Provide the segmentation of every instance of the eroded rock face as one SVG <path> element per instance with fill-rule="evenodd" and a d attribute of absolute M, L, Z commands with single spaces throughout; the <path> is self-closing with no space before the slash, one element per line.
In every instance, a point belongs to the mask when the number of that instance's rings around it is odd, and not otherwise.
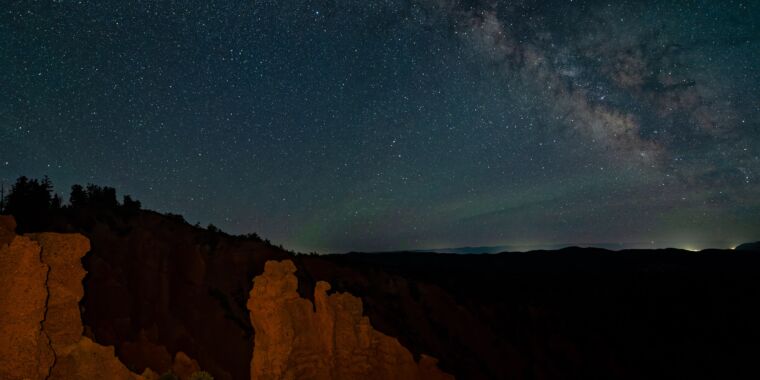
<path fill-rule="evenodd" d="M 49 268 L 41 259 L 39 244 L 27 237 L 19 236 L 5 240 L 10 242 L 0 246 L 0 338 L 0 379 L 39 379 L 47 377 L 54 360 L 54 355 L 47 336 L 43 332 L 41 328 L 45 315 L 45 307 L 48 295 L 45 285 Z M 9 235 L 6 229 L 3 234 Z"/>
<path fill-rule="evenodd" d="M 85 274 L 80 260 L 89 249 L 89 241 L 81 235 L 49 233 L 16 236 L 12 229 L 14 225 L 5 218 L 0 225 L 0 236 L 4 237 L 0 244 L 0 337 L 0 378 L 9 380 L 22 379 L 74 379 L 103 378 L 132 380 L 142 378 L 130 371 L 115 357 L 113 347 L 102 346 L 81 335 L 83 330 L 79 309 L 79 302 L 83 295 L 82 280 Z"/>
<path fill-rule="evenodd" d="M 438 370 L 435 359 L 423 356 L 418 364 L 411 354 L 395 339 L 372 329 L 368 318 L 362 315 L 362 303 L 360 299 L 346 293 L 327 295 L 330 285 L 325 282 L 317 282 L 314 294 L 315 304 L 297 294 L 298 281 L 295 275 L 296 267 L 290 260 L 280 262 L 270 261 L 266 263 L 264 273 L 254 279 L 254 285 L 247 305 L 255 332 L 254 350 L 251 365 L 251 379 L 260 380 L 295 379 L 452 379 L 454 377 Z"/>
<path fill-rule="evenodd" d="M 49 379 L 102 379 L 127 380 L 143 380 L 143 377 L 131 372 L 116 358 L 113 346 L 103 346 L 96 343 L 86 337 L 82 337 L 77 343 L 66 347 L 65 352 L 62 356 L 58 357 L 55 364 L 52 369 L 51 375 Z"/>
<path fill-rule="evenodd" d="M 13 240 L 15 236 L 16 224 L 15 220 L 12 216 L 0 215 L 0 247 L 8 244 Z"/>
<path fill-rule="evenodd" d="M 264 263 L 269 259 L 287 258 L 286 252 L 259 241 L 224 236 L 196 228 L 181 221 L 151 212 L 142 212 L 128 217 L 108 212 L 80 211 L 71 223 L 91 240 L 92 250 L 83 260 L 84 268 L 90 272 L 85 282 L 82 316 L 83 324 L 90 328 L 92 340 L 105 345 L 114 345 L 121 361 L 136 372 L 149 368 L 160 374 L 172 369 L 174 356 L 182 350 L 217 380 L 236 380 L 249 378 L 252 352 L 252 329 L 246 304 L 253 277 L 263 271 Z M 94 220 L 90 226 L 80 220 Z M 110 220 L 108 224 L 96 220 Z"/>
<path fill-rule="evenodd" d="M 197 361 L 192 359 L 183 352 L 179 351 L 176 355 L 172 367 L 172 372 L 181 380 L 189 380 L 194 373 L 200 371 L 200 368 Z"/>
<path fill-rule="evenodd" d="M 78 343 L 82 335 L 83 330 L 78 303 L 83 295 L 82 281 L 86 273 L 81 264 L 81 258 L 90 250 L 89 241 L 83 236 L 76 234 L 42 233 L 28 235 L 30 239 L 38 243 L 41 248 L 41 261 L 49 267 L 45 285 L 48 296 L 45 319 L 42 323 L 43 331 L 47 334 L 54 352 L 59 355 L 65 352 L 67 348 Z"/>

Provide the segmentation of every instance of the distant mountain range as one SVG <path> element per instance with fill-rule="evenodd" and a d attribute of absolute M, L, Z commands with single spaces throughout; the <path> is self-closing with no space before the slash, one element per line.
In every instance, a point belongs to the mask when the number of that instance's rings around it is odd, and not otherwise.
<path fill-rule="evenodd" d="M 564 248 L 577 247 L 581 247 L 598 248 L 610 250 L 639 249 L 653 249 L 644 243 L 636 244 L 610 243 L 578 244 L 565 243 L 567 244 L 529 245 L 507 245 L 485 246 L 470 246 L 412 250 L 412 252 L 431 253 L 479 254 L 492 254 L 506 252 L 523 252 L 545 250 L 559 250 Z M 760 250 L 760 242 L 739 244 L 733 249 L 740 250 Z M 703 245 L 718 249 L 725 249 L 729 244 L 722 242 L 711 242 Z M 701 249 L 694 249 L 673 244 L 673 248 L 689 250 L 703 250 Z"/>
<path fill-rule="evenodd" d="M 591 245 L 555 244 L 550 245 L 510 245 L 488 246 L 472 246 L 445 248 L 412 250 L 412 252 L 429 253 L 443 253 L 466 254 L 493 254 L 505 252 L 512 252 L 549 251 L 560 250 L 565 248 L 576 247 L 584 247 L 599 248 L 611 250 L 618 250 L 627 249 L 631 248 L 622 244 L 595 244 Z"/>

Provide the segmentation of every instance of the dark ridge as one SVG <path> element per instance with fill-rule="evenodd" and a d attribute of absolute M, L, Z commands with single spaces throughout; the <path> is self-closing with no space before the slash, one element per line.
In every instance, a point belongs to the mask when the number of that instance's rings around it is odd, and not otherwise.
<path fill-rule="evenodd" d="M 348 291 L 363 298 L 366 312 L 379 330 L 400 338 L 402 344 L 417 354 L 424 353 L 440 358 L 440 368 L 463 378 L 541 378 L 564 379 L 587 378 L 648 378 L 661 376 L 706 378 L 721 378 L 727 375 L 758 374 L 751 357 L 760 351 L 754 344 L 760 336 L 760 307 L 752 300 L 760 295 L 760 254 L 727 250 L 711 250 L 698 253 L 673 249 L 648 251 L 634 250 L 615 252 L 599 249 L 568 248 L 561 251 L 467 255 L 402 252 L 397 253 L 332 255 L 321 257 L 302 257 L 304 267 L 316 278 L 331 281 L 336 291 Z"/>
<path fill-rule="evenodd" d="M 735 249 L 737 251 L 749 251 L 760 252 L 760 241 L 756 242 L 748 243 L 746 243 L 738 245 Z"/>
<path fill-rule="evenodd" d="M 255 236 L 232 236 L 212 226 L 205 228 L 188 224 L 181 216 L 144 210 L 132 199 L 116 202 L 115 192 L 87 186 L 68 205 L 54 204 L 49 197 L 37 196 L 33 202 L 49 202 L 43 205 L 10 204 L 20 232 L 45 231 L 80 232 L 91 240 L 92 251 L 82 260 L 88 272 L 84 282 L 85 296 L 80 305 L 87 334 L 100 344 L 115 345 L 118 357 L 130 368 L 140 373 L 147 366 L 160 372 L 168 369 L 170 356 L 183 350 L 217 379 L 247 379 L 252 352 L 253 333 L 245 304 L 255 275 L 261 273 L 266 260 L 293 259 L 299 269 L 300 294 L 311 298 L 315 281 L 328 280 L 336 291 L 346 291 L 363 298 L 365 312 L 377 330 L 397 338 L 417 356 L 424 353 L 440 359 L 439 367 L 461 379 L 566 379 L 595 378 L 644 379 L 656 377 L 687 378 L 756 378 L 760 371 L 754 364 L 760 339 L 760 259 L 756 243 L 739 246 L 736 250 L 710 250 L 695 252 L 671 249 L 611 251 L 593 248 L 568 248 L 557 251 L 466 255 L 407 252 L 330 255 L 294 255 Z"/>

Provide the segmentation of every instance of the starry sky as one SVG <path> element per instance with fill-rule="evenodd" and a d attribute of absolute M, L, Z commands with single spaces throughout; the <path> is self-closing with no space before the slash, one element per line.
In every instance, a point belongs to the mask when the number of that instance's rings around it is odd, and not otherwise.
<path fill-rule="evenodd" d="M 128 0 L 11 0 L 0 9 L 0 179 L 8 185 L 21 175 L 40 177 L 48 174 L 63 195 L 74 182 L 107 185 L 141 200 L 145 208 L 181 214 L 191 223 L 214 224 L 231 233 L 253 232 L 298 251 L 340 252 L 501 245 L 516 249 L 549 248 L 571 244 L 628 247 L 725 247 L 760 238 L 760 1 L 675 1 L 283 0 L 279 1 L 229 0 L 144 1 Z"/>

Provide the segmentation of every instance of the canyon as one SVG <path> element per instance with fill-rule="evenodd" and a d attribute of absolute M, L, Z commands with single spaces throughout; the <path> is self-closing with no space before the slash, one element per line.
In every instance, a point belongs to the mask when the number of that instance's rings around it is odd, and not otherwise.
<path fill-rule="evenodd" d="M 123 356 L 127 362 L 133 362 L 133 357 L 155 360 L 158 365 L 144 367 L 141 375 L 132 372 L 115 356 L 114 347 L 95 343 L 82 326 L 79 303 L 84 294 L 83 280 L 86 275 L 80 259 L 90 250 L 89 240 L 77 233 L 34 233 L 19 236 L 15 234 L 15 219 L 0 215 L 0 336 L 0 378 L 12 380 L 107 378 L 121 380 L 157 380 L 159 376 L 156 371 L 167 369 L 179 380 L 191 380 L 200 369 L 198 363 L 180 350 L 173 359 L 165 348 L 152 343 L 142 333 L 139 343 L 126 344 Z M 315 295 L 317 311 L 313 312 L 313 305 L 309 300 L 300 298 L 297 292 L 296 268 L 291 260 L 268 261 L 262 274 L 256 277 L 247 305 L 251 312 L 251 321 L 256 332 L 250 379 L 274 380 L 282 379 L 353 379 L 361 377 L 369 379 L 430 380 L 454 380 L 451 376 L 436 369 L 436 359 L 424 356 L 416 364 L 411 353 L 396 340 L 374 330 L 367 317 L 362 315 L 361 300 L 348 294 L 326 296 L 330 284 L 319 282 Z"/>
<path fill-rule="evenodd" d="M 179 216 L 115 204 L 108 206 L 67 207 L 17 219 L 19 226 L 0 232 L 2 244 L 46 232 L 83 235 L 89 241 L 90 249 L 80 260 L 86 273 L 81 282 L 84 291 L 78 304 L 82 328 L 78 334 L 100 347 L 113 347 L 112 354 L 134 375 L 163 374 L 183 366 L 176 362 L 193 363 L 219 380 L 250 379 L 257 350 L 275 355 L 286 370 L 256 366 L 272 376 L 297 374 L 290 351 L 310 356 L 304 362 L 334 377 L 341 355 L 330 341 L 363 341 L 370 353 L 388 343 L 369 344 L 378 333 L 395 341 L 412 355 L 403 368 L 431 368 L 435 358 L 435 370 L 462 379 L 562 379 L 595 378 L 644 379 L 656 376 L 685 377 L 733 377 L 760 372 L 752 366 L 760 336 L 760 308 L 755 300 L 760 296 L 760 257 L 751 245 L 735 250 L 706 250 L 699 253 L 673 249 L 613 251 L 573 247 L 555 251 L 466 255 L 405 252 L 306 255 L 288 251 L 255 235 L 235 236 L 189 223 Z M 292 331 L 299 341 L 280 340 L 281 347 L 260 343 L 269 333 L 257 330 L 256 306 L 249 305 L 256 278 L 265 274 L 267 262 L 292 262 L 295 272 L 288 271 L 287 301 L 266 301 L 281 310 L 300 310 L 297 318 L 276 317 L 275 330 L 304 323 L 312 327 Z M 354 327 L 331 330 L 318 310 L 333 311 L 325 301 L 340 294 L 350 314 L 334 325 Z M 29 278 L 42 278 L 37 270 L 27 269 Z M 300 340 L 315 346 L 307 351 Z"/>

